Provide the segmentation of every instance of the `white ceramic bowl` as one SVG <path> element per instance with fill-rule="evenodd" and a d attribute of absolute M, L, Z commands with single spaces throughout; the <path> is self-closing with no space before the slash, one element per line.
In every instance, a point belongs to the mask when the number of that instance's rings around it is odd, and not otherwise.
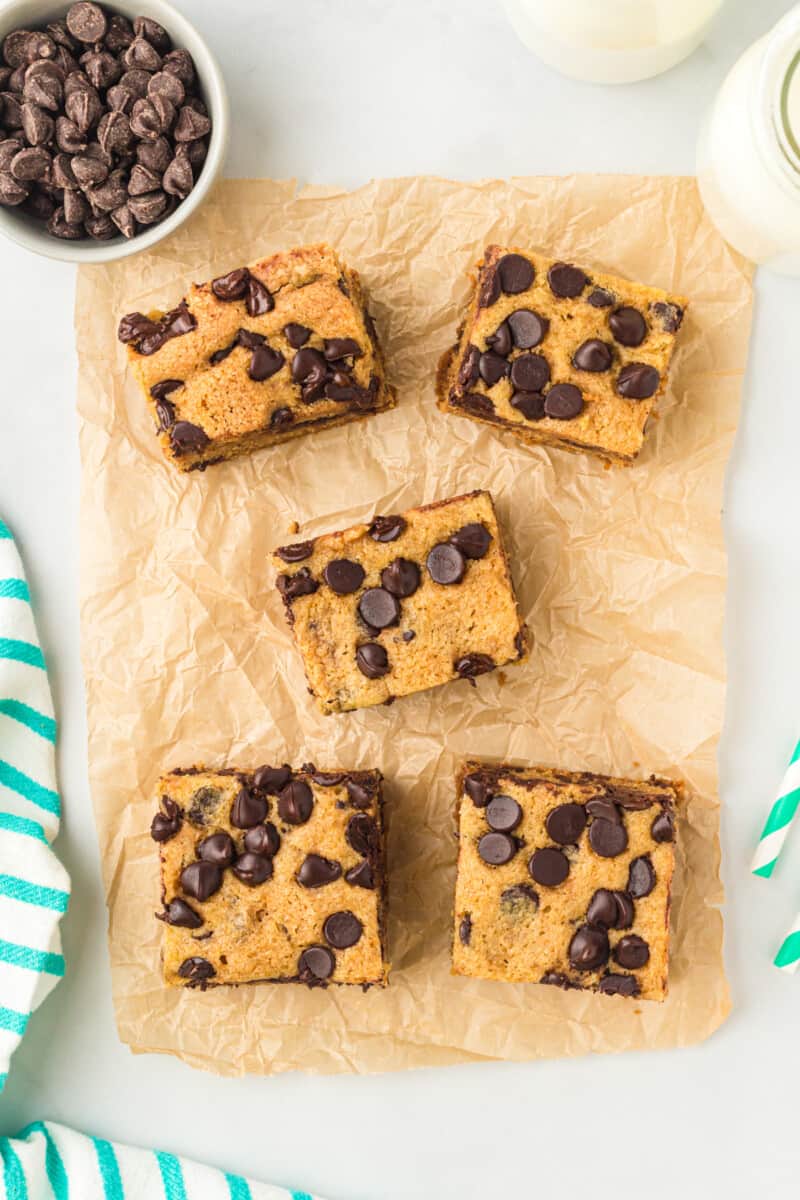
<path fill-rule="evenodd" d="M 83 263 L 107 262 L 148 249 L 172 233 L 198 208 L 221 171 L 229 140 L 229 105 L 222 73 L 207 44 L 182 14 L 163 0 L 113 0 L 109 3 L 99 0 L 106 12 L 122 14 L 132 20 L 137 16 L 149 17 L 159 22 L 171 36 L 174 46 L 187 49 L 194 60 L 203 98 L 212 121 L 209 149 L 200 174 L 191 192 L 166 219 L 144 230 L 131 239 L 120 237 L 105 241 L 74 241 L 58 239 L 47 232 L 44 224 L 13 207 L 0 206 L 0 232 L 29 250 L 54 259 Z M 70 2 L 57 3 L 52 0 L 10 0 L 0 11 L 0 41 L 15 28 L 35 29 L 65 15 Z"/>

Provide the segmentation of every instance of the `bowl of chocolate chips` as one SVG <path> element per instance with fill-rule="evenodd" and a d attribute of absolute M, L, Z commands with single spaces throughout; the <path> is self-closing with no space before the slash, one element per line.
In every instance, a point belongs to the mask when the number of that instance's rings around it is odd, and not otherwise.
<path fill-rule="evenodd" d="M 0 232 L 36 253 L 67 261 L 104 262 L 146 249 L 174 231 L 200 204 L 222 169 L 229 133 L 228 103 L 222 74 L 205 42 L 185 18 L 163 0 L 118 0 L 108 5 L 82 0 L 65 7 L 39 0 L 14 0 L 0 11 Z"/>

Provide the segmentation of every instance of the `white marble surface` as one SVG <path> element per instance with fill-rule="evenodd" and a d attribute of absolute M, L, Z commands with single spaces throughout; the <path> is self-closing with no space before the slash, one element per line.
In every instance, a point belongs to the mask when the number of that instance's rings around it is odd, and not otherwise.
<path fill-rule="evenodd" d="M 726 1197 L 797 1195 L 798 1152 L 794 1070 L 800 1070 L 800 980 L 783 977 L 769 964 L 781 932 L 800 902 L 800 831 L 773 882 L 753 880 L 746 870 L 764 811 L 798 730 L 800 543 L 798 532 L 800 410 L 795 373 L 800 283 L 760 276 L 743 416 L 728 479 L 725 521 L 730 557 L 727 635 L 730 690 L 722 757 L 728 963 L 736 1008 L 727 1024 L 705 1045 L 681 1051 L 523 1065 L 492 1064 L 380 1077 L 219 1079 L 157 1056 L 134 1057 L 117 1041 L 111 1005 L 104 908 L 88 788 L 78 622 L 78 457 L 72 322 L 73 272 L 0 245 L 3 382 L 0 398 L 0 511 L 23 542 L 61 717 L 60 765 L 67 821 L 58 847 L 74 878 L 75 894 L 65 928 L 68 976 L 31 1024 L 0 1103 L 2 1133 L 43 1116 L 118 1139 L 170 1149 L 262 1178 L 306 1187 L 335 1200 L 394 1200 L 548 1194 L 610 1200 L 622 1195 Z M 233 144 L 227 172 L 356 185 L 369 177 L 427 172 L 462 177 L 583 171 L 691 173 L 697 124 L 724 74 L 741 50 L 789 8 L 788 0 L 731 0 L 712 38 L 692 59 L 660 79 L 613 90 L 574 84 L 543 68 L 516 42 L 494 0 L 271 0 L 179 0 L 214 44 L 229 80 L 234 110 Z"/>

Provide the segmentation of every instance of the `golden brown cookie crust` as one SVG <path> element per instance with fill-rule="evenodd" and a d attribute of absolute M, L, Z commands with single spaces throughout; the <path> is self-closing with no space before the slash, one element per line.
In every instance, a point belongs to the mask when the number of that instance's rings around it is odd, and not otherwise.
<path fill-rule="evenodd" d="M 490 494 L 481 490 L 411 509 L 400 515 L 403 531 L 392 541 L 379 541 L 369 534 L 372 525 L 363 524 L 304 543 L 308 553 L 301 559 L 293 555 L 294 547 L 280 548 L 273 557 L 290 624 L 303 659 L 310 690 L 325 714 L 382 703 L 459 678 L 467 678 L 528 656 L 528 632 L 520 616 L 498 520 Z M 399 599 L 399 619 L 387 628 L 370 631 L 358 613 L 364 591 L 382 586 L 382 574 L 397 558 L 417 564 L 420 583 L 412 595 Z M 463 580 L 449 586 L 434 581 L 425 563 L 434 545 L 448 542 L 458 531 L 470 525 L 482 525 L 491 537 L 483 557 L 465 559 Z M 339 595 L 326 583 L 325 570 L 332 561 L 346 559 L 363 568 L 363 583 L 351 594 Z M 367 678 L 358 665 L 358 650 L 368 643 L 384 648 L 389 670 L 379 678 Z M 296 576 L 309 580 L 314 592 L 291 597 L 288 593 Z"/>
<path fill-rule="evenodd" d="M 311 765 L 284 774 L 288 783 L 308 788 L 313 801 L 308 819 L 296 825 L 283 817 L 284 792 L 256 788 L 259 773 L 229 768 L 214 771 L 196 767 L 166 773 L 159 782 L 159 814 L 153 824 L 153 837 L 159 841 L 164 930 L 162 959 L 165 983 L 174 986 L 204 986 L 261 981 L 385 985 L 389 969 L 385 951 L 386 897 L 381 778 L 379 771 L 320 771 Z M 220 871 L 221 885 L 205 900 L 193 895 L 181 873 L 207 853 L 199 847 L 210 837 L 222 834 L 232 838 L 236 858 Z M 272 863 L 271 877 L 252 886 L 237 877 L 236 866 L 248 848 L 244 841 L 251 829 L 272 822 L 281 841 L 276 853 L 263 855 Z M 351 914 L 363 929 L 356 943 L 341 949 L 326 939 L 326 920 L 334 913 Z M 303 886 L 297 881 L 308 855 L 318 855 L 341 868 L 334 879 L 320 886 Z M 330 974 L 322 979 L 303 969 L 302 954 L 313 946 L 332 956 L 335 964 Z M 202 920 L 192 929 L 164 920 L 177 897 Z M 235 809 L 242 788 L 255 800 L 255 815 L 265 815 L 247 828 L 236 827 L 234 812 L 248 812 L 248 804 Z M 356 834 L 350 823 L 356 818 Z"/>
<path fill-rule="evenodd" d="M 474 761 L 465 762 L 457 780 L 459 853 L 455 895 L 452 973 L 508 982 L 547 982 L 570 988 L 611 991 L 662 1001 L 667 993 L 670 893 L 675 860 L 675 840 L 656 840 L 653 835 L 654 820 L 660 819 L 659 835 L 673 838 L 676 809 L 682 795 L 681 785 L 655 777 L 640 781 L 538 767 L 525 768 Z M 597 889 L 627 894 L 633 917 L 628 927 L 608 927 L 602 920 L 593 927 L 608 937 L 608 954 L 594 969 L 580 970 L 570 956 L 571 939 L 590 922 L 586 914 Z M 509 797 L 521 809 L 521 820 L 508 835 L 518 844 L 509 861 L 494 866 L 485 861 L 478 849 L 482 838 L 493 831 L 492 811 L 486 802 L 495 796 Z M 607 858 L 595 851 L 590 830 L 610 804 L 624 830 L 625 849 Z M 529 864 L 538 849 L 556 850 L 569 864 L 566 878 L 551 887 L 534 877 Z M 546 823 L 553 810 L 565 805 L 580 806 L 586 823 L 570 845 L 555 839 L 556 825 Z M 637 969 L 615 962 L 622 939 L 633 937 L 647 942 L 649 960 Z M 592 800 L 602 801 L 596 817 L 584 808 Z M 638 946 L 628 942 L 627 951 L 635 954 Z M 498 823 L 503 825 L 503 800 Z M 646 895 L 635 895 L 651 884 Z"/>
<path fill-rule="evenodd" d="M 647 421 L 665 390 L 676 337 L 688 301 L 684 297 L 585 268 L 586 284 L 575 298 L 555 296 L 547 278 L 554 261 L 528 250 L 490 245 L 478 265 L 474 291 L 455 343 L 441 358 L 437 375 L 438 407 L 443 411 L 496 426 L 529 444 L 546 444 L 574 452 L 589 452 L 616 463 L 630 463 L 641 450 Z M 508 317 L 521 309 L 532 310 L 550 324 L 540 343 L 523 349 L 513 345 L 507 360 L 512 363 L 525 352 L 543 356 L 550 366 L 550 377 L 541 390 L 545 399 L 552 385 L 564 383 L 579 387 L 585 404 L 580 414 L 570 419 L 528 419 L 510 402 L 516 390 L 508 375 L 491 385 L 480 376 L 466 383 L 459 375 L 469 348 L 474 345 L 481 354 L 493 348 L 488 341 Z M 534 273 L 532 285 L 519 293 L 507 294 L 501 290 L 492 304 L 484 305 L 500 261 L 507 255 L 520 255 L 531 263 Z M 618 393 L 620 370 L 633 364 L 656 368 L 659 378 L 657 389 L 645 399 L 628 399 Z M 647 334 L 638 346 L 622 345 L 608 326 L 611 315 L 628 306 L 638 310 L 644 319 Z M 572 359 L 583 342 L 598 339 L 610 348 L 611 368 L 598 372 L 577 369 Z M 588 297 L 600 291 L 612 300 L 601 308 L 589 303 Z"/>
<path fill-rule="evenodd" d="M 321 244 L 290 249 L 253 262 L 245 270 L 266 288 L 275 305 L 269 311 L 249 316 L 246 298 L 224 301 L 216 296 L 211 281 L 193 285 L 175 312 L 184 306 L 195 326 L 178 336 L 171 336 L 152 354 L 139 353 L 140 339 L 129 340 L 127 350 L 130 366 L 146 398 L 166 457 L 183 471 L 196 469 L 325 427 L 354 421 L 394 406 L 395 396 L 386 380 L 383 356 L 358 273 L 343 262 L 331 247 Z M 354 399 L 333 399 L 323 394 L 306 403 L 300 383 L 292 378 L 292 362 L 299 349 L 291 345 L 284 329 L 291 324 L 304 326 L 311 331 L 301 349 L 325 350 L 326 339 L 352 338 L 361 349 L 360 356 L 347 356 L 340 365 L 353 384 Z M 282 355 L 283 364 L 266 379 L 250 378 L 253 348 L 236 342 L 240 329 L 264 339 L 269 352 Z M 197 436 L 180 439 L 186 424 L 204 433 L 206 442 L 198 447 Z M 166 381 L 179 383 L 159 400 L 159 388 Z M 159 310 L 146 315 L 156 323 L 166 315 Z"/>

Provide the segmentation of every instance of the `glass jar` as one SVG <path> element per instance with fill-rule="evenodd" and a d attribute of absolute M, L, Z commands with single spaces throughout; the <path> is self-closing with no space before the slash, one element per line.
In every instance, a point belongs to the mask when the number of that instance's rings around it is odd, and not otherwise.
<path fill-rule="evenodd" d="M 707 212 L 726 240 L 745 256 L 786 275 L 800 275 L 800 4 L 741 56 L 726 78 L 703 125 L 698 144 L 697 164 L 698 182 Z"/>
<path fill-rule="evenodd" d="M 692 53 L 703 40 L 724 0 L 504 0 L 508 16 L 519 37 L 544 62 L 565 74 L 584 81 L 602 83 L 627 83 L 653 76 L 667 70 Z"/>

